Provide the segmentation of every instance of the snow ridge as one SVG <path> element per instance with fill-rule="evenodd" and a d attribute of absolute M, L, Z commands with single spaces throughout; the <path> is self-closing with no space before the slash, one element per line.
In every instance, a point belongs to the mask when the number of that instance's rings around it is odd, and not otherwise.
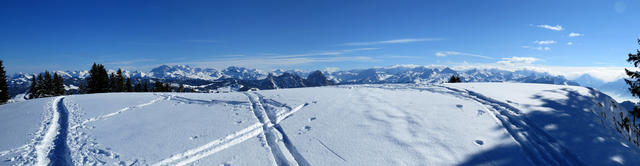
<path fill-rule="evenodd" d="M 534 125 L 530 125 L 531 121 L 521 115 L 521 111 L 507 104 L 472 91 L 468 90 L 461 90 L 444 86 L 442 87 L 461 94 L 465 97 L 473 100 L 483 105 L 488 107 L 488 110 L 491 110 L 493 115 L 498 119 L 505 128 L 525 151 L 534 165 L 584 165 L 581 161 L 564 147 L 555 139 L 545 132 Z"/>

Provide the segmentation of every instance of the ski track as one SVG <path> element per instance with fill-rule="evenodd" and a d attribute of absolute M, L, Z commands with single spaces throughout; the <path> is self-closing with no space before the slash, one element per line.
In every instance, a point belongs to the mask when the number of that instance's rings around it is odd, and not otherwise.
<path fill-rule="evenodd" d="M 444 86 L 439 86 L 441 87 L 457 93 L 463 97 L 470 99 L 486 107 L 493 114 L 512 137 L 523 149 L 528 156 L 531 162 L 535 165 L 585 165 L 578 158 L 564 147 L 555 139 L 547 133 L 537 127 L 529 120 L 521 114 L 520 110 L 505 103 L 485 96 L 467 89 L 463 90 Z"/>
<path fill-rule="evenodd" d="M 258 129 L 264 124 L 260 123 L 256 123 L 249 127 L 236 132 L 219 139 L 215 140 L 197 148 L 191 149 L 179 154 L 173 155 L 169 158 L 162 160 L 152 166 L 171 165 L 186 165 L 200 159 L 218 152 L 245 141 L 251 138 L 255 137 L 264 131 Z"/>
<path fill-rule="evenodd" d="M 69 122 L 69 113 L 67 109 L 64 104 L 64 98 L 60 98 L 55 107 L 58 112 L 59 116 L 59 121 L 57 122 L 59 125 L 57 136 L 53 142 L 53 148 L 50 152 L 49 157 L 52 165 L 73 165 L 72 158 L 71 160 L 69 147 L 67 143 L 68 130 Z"/>
<path fill-rule="evenodd" d="M 266 99 L 261 95 L 257 93 L 245 93 L 252 105 L 251 109 L 259 120 L 266 125 L 263 126 L 264 133 L 266 137 L 266 143 L 271 150 L 274 158 L 278 165 L 299 165 L 306 166 L 310 165 L 303 156 L 299 153 L 282 128 L 278 123 L 278 119 L 285 119 L 286 117 L 282 116 L 278 116 L 277 110 L 271 109 L 267 109 L 263 104 L 269 104 L 272 106 L 280 108 L 284 107 L 287 108 L 285 104 L 280 103 L 270 99 Z M 283 115 L 290 115 L 299 110 L 302 106 L 297 109 L 292 109 L 289 107 L 290 112 Z M 281 140 L 280 142 L 278 136 Z"/>
<path fill-rule="evenodd" d="M 48 157 L 49 153 L 53 148 L 54 140 L 58 134 L 60 114 L 58 110 L 57 104 L 61 101 L 62 97 L 56 97 L 51 102 L 51 108 L 49 109 L 52 113 L 53 116 L 46 127 L 47 128 L 43 138 L 35 147 L 36 153 L 36 165 L 41 166 L 45 166 L 49 164 L 50 160 Z"/>
<path fill-rule="evenodd" d="M 270 99 L 265 99 L 260 95 L 256 93 L 251 94 L 245 93 L 249 100 L 245 101 L 204 100 L 194 99 L 176 96 L 164 96 L 168 100 L 172 100 L 192 104 L 202 104 L 206 105 L 211 104 L 251 104 L 250 108 L 259 122 L 249 127 L 208 143 L 202 146 L 194 148 L 178 154 L 173 155 L 154 164 L 152 166 L 171 165 L 187 165 L 200 159 L 211 155 L 245 141 L 251 138 L 258 136 L 263 143 L 267 145 L 265 149 L 271 153 L 273 158 L 272 165 L 299 165 L 306 166 L 310 165 L 295 148 L 288 137 L 278 123 L 309 104 L 308 103 L 302 104 L 294 108 Z M 265 109 L 264 103 L 274 107 L 280 108 L 281 112 L 271 109 Z"/>
<path fill-rule="evenodd" d="M 135 109 L 140 108 L 151 105 L 164 99 L 166 100 L 170 100 L 171 97 L 165 97 L 167 96 L 163 97 L 162 97 L 154 99 L 146 103 L 141 104 L 133 106 L 126 107 L 119 110 L 118 111 L 107 114 L 101 116 L 88 119 L 79 124 L 72 127 L 70 128 L 73 129 L 74 129 L 78 127 L 82 127 L 87 124 L 95 121 L 107 119 L 114 116 L 122 113 L 127 111 Z"/>

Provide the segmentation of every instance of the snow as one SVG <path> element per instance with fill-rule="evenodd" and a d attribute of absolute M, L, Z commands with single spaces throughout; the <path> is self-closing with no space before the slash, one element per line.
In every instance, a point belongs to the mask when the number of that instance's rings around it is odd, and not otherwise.
<path fill-rule="evenodd" d="M 509 83 L 461 83 L 457 84 L 387 84 L 338 86 L 208 94 L 200 93 L 116 93 L 67 96 L 29 100 L 0 106 L 0 161 L 0 165 L 44 165 L 67 161 L 77 165 L 585 165 L 640 165 L 640 149 L 631 140 L 639 139 L 616 126 L 620 112 L 627 113 L 613 99 L 593 89 L 575 86 Z"/>

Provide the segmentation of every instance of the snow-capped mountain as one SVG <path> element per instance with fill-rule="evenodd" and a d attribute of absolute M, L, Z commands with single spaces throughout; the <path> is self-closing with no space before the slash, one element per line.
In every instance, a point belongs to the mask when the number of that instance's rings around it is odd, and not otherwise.
<path fill-rule="evenodd" d="M 233 66 L 220 70 L 209 68 L 199 68 L 186 65 L 162 65 L 147 72 L 139 71 L 123 71 L 124 75 L 130 77 L 133 83 L 146 81 L 151 82 L 158 80 L 171 83 L 175 86 L 182 84 L 197 91 L 208 91 L 229 86 L 261 89 L 288 88 L 336 84 L 367 84 L 390 83 L 438 83 L 447 81 L 451 75 L 460 75 L 465 82 L 514 82 L 577 85 L 577 83 L 569 80 L 562 76 L 528 70 L 511 71 L 495 69 L 481 69 L 455 70 L 449 67 L 427 66 L 407 66 L 399 65 L 390 67 L 362 69 L 330 72 L 315 72 L 312 79 L 305 79 L 311 72 L 300 70 L 276 70 L 265 72 L 260 70 Z M 9 78 L 12 96 L 27 92 L 33 74 L 18 73 Z M 79 71 L 55 71 L 65 79 L 65 84 L 72 89 L 76 88 L 89 76 L 86 70 Z M 109 74 L 117 71 L 108 70 Z"/>
<path fill-rule="evenodd" d="M 383 83 L 435 83 L 444 82 L 448 80 L 451 75 L 458 75 L 462 77 L 463 81 L 468 82 L 516 82 L 535 83 L 558 84 L 578 85 L 577 83 L 566 79 L 564 76 L 556 76 L 548 73 L 544 73 L 528 70 L 511 71 L 495 69 L 474 69 L 457 71 L 447 67 L 405 66 L 396 66 L 388 68 L 375 68 L 360 70 L 340 71 L 329 74 L 332 79 L 341 84 Z"/>

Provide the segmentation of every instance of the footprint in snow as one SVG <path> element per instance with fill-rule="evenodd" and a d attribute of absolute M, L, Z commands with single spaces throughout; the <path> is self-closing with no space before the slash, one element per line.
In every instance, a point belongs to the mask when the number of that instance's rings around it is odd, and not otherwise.
<path fill-rule="evenodd" d="M 474 143 L 478 145 L 482 145 L 485 143 L 481 140 L 475 140 Z"/>
<path fill-rule="evenodd" d="M 198 136 L 193 136 L 189 138 L 192 140 L 194 140 L 198 138 Z"/>
<path fill-rule="evenodd" d="M 311 117 L 309 120 L 310 122 L 316 120 L 318 118 L 314 117 Z"/>
<path fill-rule="evenodd" d="M 487 113 L 483 110 L 477 110 L 477 116 L 481 116 L 485 113 Z"/>

